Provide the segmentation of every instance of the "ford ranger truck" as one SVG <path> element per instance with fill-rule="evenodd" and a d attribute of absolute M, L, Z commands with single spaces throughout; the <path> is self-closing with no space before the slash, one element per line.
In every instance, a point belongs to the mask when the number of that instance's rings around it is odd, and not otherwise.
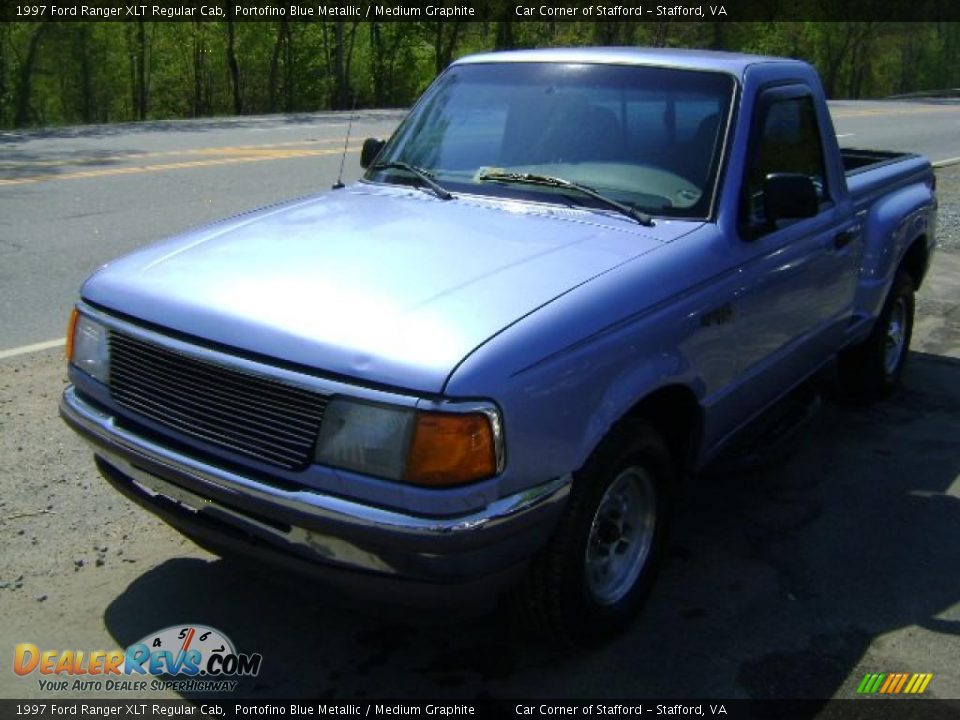
<path fill-rule="evenodd" d="M 83 285 L 69 331 L 69 380 L 60 408 L 65 421 L 92 444 L 98 470 L 118 490 L 213 552 L 310 573 L 342 591 L 426 607 L 510 594 L 539 625 L 571 643 L 587 643 L 618 632 L 635 614 L 652 586 L 678 484 L 714 459 L 760 416 L 823 368 L 836 366 L 842 389 L 864 400 L 885 396 L 898 384 L 908 355 L 914 307 L 934 246 L 935 182 L 930 163 L 917 155 L 839 150 L 820 81 L 810 65 L 793 60 L 697 51 L 625 49 L 536 50 L 476 55 L 458 60 L 437 78 L 388 141 L 366 140 L 360 161 L 367 173 L 355 184 L 249 213 L 143 248 L 100 268 Z"/>

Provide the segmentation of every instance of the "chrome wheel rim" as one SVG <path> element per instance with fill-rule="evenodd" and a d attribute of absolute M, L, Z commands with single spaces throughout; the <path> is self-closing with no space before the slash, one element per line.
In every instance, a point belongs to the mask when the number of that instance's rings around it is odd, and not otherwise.
<path fill-rule="evenodd" d="M 905 298 L 899 297 L 893 307 L 887 324 L 885 340 L 884 361 L 885 372 L 889 376 L 894 374 L 904 351 L 907 311 Z"/>
<path fill-rule="evenodd" d="M 587 586 L 593 599 L 602 606 L 616 603 L 629 593 L 643 569 L 650 554 L 654 537 L 656 517 L 656 495 L 653 479 L 644 468 L 633 466 L 620 473 L 604 494 L 592 521 L 587 544 L 585 569 Z"/>

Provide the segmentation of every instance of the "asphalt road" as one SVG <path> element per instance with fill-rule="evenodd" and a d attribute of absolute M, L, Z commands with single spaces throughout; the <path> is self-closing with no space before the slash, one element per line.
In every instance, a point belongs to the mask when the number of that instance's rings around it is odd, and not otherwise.
<path fill-rule="evenodd" d="M 0 133 L 0 355 L 19 348 L 62 338 L 65 319 L 82 280 L 99 265 L 124 252 L 191 227 L 274 202 L 328 189 L 338 173 L 347 126 L 347 114 L 316 114 L 92 126 L 19 133 Z M 905 102 L 836 102 L 832 108 L 838 137 L 844 146 L 921 152 L 938 162 L 960 157 L 960 104 L 951 101 Z M 343 178 L 350 180 L 359 177 L 358 151 L 364 137 L 389 135 L 402 116 L 402 111 L 363 111 L 354 125 Z"/>
<path fill-rule="evenodd" d="M 960 100 L 954 99 L 903 101 L 832 101 L 830 107 L 836 133 L 842 147 L 922 153 L 937 165 L 960 161 Z"/>
<path fill-rule="evenodd" d="M 346 114 L 304 115 L 94 126 L 15 134 L 0 134 L 0 351 L 62 337 L 66 317 L 84 278 L 96 267 L 124 252 L 178 232 L 260 206 L 329 189 L 340 167 L 348 123 Z M 363 112 L 355 124 L 344 168 L 344 180 L 359 178 L 359 149 L 365 136 L 388 136 L 402 117 L 402 111 Z"/>

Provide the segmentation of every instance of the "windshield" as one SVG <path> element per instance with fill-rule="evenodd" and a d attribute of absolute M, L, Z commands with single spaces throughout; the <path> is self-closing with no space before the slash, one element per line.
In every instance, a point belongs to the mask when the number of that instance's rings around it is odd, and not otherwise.
<path fill-rule="evenodd" d="M 625 205 L 659 216 L 704 217 L 708 214 L 734 82 L 731 76 L 717 73 L 633 66 L 545 63 L 502 63 L 453 66 L 429 89 L 380 154 L 378 163 L 404 162 L 421 169 L 450 191 L 556 201 L 575 202 L 603 207 L 587 196 L 572 197 L 564 188 L 490 182 L 488 176 L 503 172 L 545 175 L 585 185 Z M 393 183 L 416 182 L 409 173 L 374 167 L 365 179 Z"/>

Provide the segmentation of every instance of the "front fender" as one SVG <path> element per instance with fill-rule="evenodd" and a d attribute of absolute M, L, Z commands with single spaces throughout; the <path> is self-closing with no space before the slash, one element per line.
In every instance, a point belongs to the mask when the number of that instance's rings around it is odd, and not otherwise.
<path fill-rule="evenodd" d="M 690 388 L 698 399 L 704 395 L 704 383 L 695 374 L 688 360 L 678 351 L 659 353 L 635 364 L 624 366 L 619 374 L 610 378 L 600 401 L 584 425 L 579 445 L 575 454 L 577 468 L 582 467 L 614 425 L 629 414 L 640 402 L 667 387 L 683 386 Z"/>
<path fill-rule="evenodd" d="M 501 407 L 506 441 L 506 468 L 500 492 L 513 492 L 579 470 L 612 426 L 648 396 L 667 386 L 684 386 L 700 403 L 729 384 L 738 375 L 737 322 L 710 320 L 730 302 L 743 282 L 731 260 L 727 240 L 711 225 L 642 256 L 576 288 L 505 329 L 469 355 L 450 376 L 443 394 L 455 398 L 491 398 Z"/>
<path fill-rule="evenodd" d="M 452 396 L 492 396 L 503 410 L 507 470 L 500 491 L 516 492 L 546 477 L 557 477 L 579 470 L 613 425 L 630 412 L 638 402 L 665 386 L 688 386 L 697 398 L 705 397 L 709 388 L 691 358 L 709 356 L 715 368 L 724 362 L 732 373 L 736 357 L 719 337 L 703 340 L 704 327 L 691 307 L 702 304 L 697 298 L 645 310 L 528 364 L 512 367 L 506 376 L 496 372 L 522 353 L 506 336 L 479 351 L 462 373 L 454 374 L 446 391 Z M 519 345 L 530 343 L 537 330 L 529 327 L 523 332 L 517 327 L 512 334 Z M 583 306 L 576 311 L 557 311 L 557 316 L 575 327 L 576 315 L 589 309 Z M 545 318 L 534 325 L 549 334 Z"/>

